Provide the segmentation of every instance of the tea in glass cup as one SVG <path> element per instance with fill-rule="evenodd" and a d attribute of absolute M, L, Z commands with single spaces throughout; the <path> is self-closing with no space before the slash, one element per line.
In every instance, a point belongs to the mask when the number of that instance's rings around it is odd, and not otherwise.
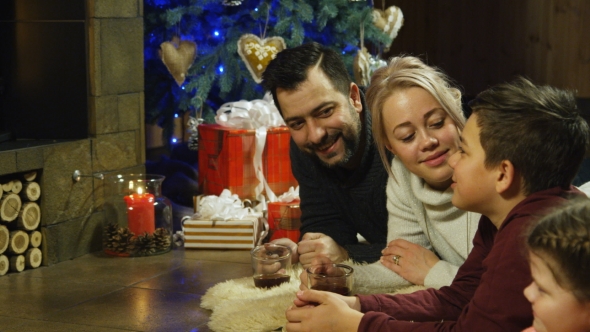
<path fill-rule="evenodd" d="M 290 281 L 290 275 L 288 272 L 291 266 L 291 251 L 289 247 L 283 245 L 271 243 L 267 243 L 256 247 L 251 250 L 251 257 L 253 272 L 254 285 L 259 288 L 271 288 Z"/>
<path fill-rule="evenodd" d="M 325 263 L 313 265 L 306 269 L 307 274 L 308 288 L 316 290 L 328 291 L 346 296 L 350 296 L 353 288 L 353 268 L 345 264 Z"/>

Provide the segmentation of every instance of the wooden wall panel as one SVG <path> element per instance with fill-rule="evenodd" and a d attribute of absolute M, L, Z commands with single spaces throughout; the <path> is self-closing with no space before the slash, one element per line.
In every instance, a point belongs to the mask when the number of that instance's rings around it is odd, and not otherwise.
<path fill-rule="evenodd" d="M 492 85 L 513 79 L 516 75 L 524 75 L 539 83 L 578 90 L 578 97 L 590 98 L 590 43 L 587 39 L 590 34 L 590 0 L 486 0 L 482 1 L 464 0 L 384 0 L 384 7 L 395 5 L 402 9 L 405 19 L 404 25 L 385 58 L 402 53 L 417 55 L 426 60 L 429 64 L 439 66 L 462 86 L 465 94 L 471 96 Z M 380 9 L 383 3 L 377 0 L 374 5 Z"/>

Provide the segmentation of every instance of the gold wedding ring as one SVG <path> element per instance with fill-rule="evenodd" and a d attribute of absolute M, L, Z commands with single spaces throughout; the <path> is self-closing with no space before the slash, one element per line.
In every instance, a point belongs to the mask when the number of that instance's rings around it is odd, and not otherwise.
<path fill-rule="evenodd" d="M 397 265 L 399 266 L 399 259 L 402 257 L 398 255 L 394 255 L 392 258 L 393 262 Z"/>

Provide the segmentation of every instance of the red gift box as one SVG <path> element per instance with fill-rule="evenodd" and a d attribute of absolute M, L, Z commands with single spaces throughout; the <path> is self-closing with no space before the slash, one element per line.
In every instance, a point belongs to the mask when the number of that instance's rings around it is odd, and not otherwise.
<path fill-rule="evenodd" d="M 253 163 L 256 141 L 255 130 L 239 129 L 212 124 L 203 124 L 198 127 L 199 139 L 198 161 L 199 165 L 199 185 L 203 194 L 208 195 L 220 195 L 223 189 L 229 189 L 232 194 L 236 194 L 242 199 L 255 199 L 255 189 L 259 182 L 255 174 Z M 269 186 L 276 196 L 288 191 L 290 187 L 296 187 L 297 183 L 291 171 L 291 164 L 289 155 L 290 133 L 287 127 L 268 128 L 266 142 L 262 156 L 263 174 Z"/>
<path fill-rule="evenodd" d="M 300 222 L 301 214 L 301 210 L 299 205 L 300 200 L 289 202 L 268 202 L 268 217 L 269 228 L 272 233 L 270 241 L 280 238 L 288 238 L 296 243 L 299 241 L 301 221 Z"/>

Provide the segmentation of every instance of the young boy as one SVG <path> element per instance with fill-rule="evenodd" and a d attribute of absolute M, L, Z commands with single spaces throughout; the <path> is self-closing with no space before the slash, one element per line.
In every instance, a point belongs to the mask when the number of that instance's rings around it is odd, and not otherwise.
<path fill-rule="evenodd" d="M 546 86 L 537 86 L 525 79 L 519 79 L 512 83 L 499 85 L 480 93 L 470 105 L 473 113 L 467 122 L 461 136 L 461 149 L 448 162 L 454 169 L 452 203 L 462 209 L 478 212 L 483 215 L 473 242 L 474 247 L 451 285 L 437 290 L 431 289 L 403 295 L 376 295 L 351 297 L 311 290 L 298 292 L 295 306 L 286 311 L 288 331 L 490 331 L 519 331 L 529 326 L 533 319 L 531 308 L 522 292 L 531 279 L 528 263 L 524 254 L 523 233 L 528 224 L 547 208 L 564 202 L 570 197 L 583 194 L 571 186 L 589 144 L 590 130 L 577 111 L 574 97 L 571 93 Z M 309 303 L 320 303 L 316 307 Z"/>

